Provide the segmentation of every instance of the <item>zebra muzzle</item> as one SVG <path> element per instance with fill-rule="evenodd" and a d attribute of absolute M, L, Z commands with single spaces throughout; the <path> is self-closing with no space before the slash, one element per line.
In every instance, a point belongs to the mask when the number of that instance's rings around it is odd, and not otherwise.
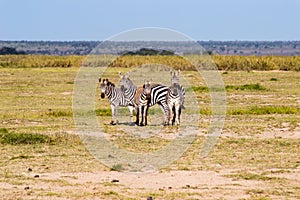
<path fill-rule="evenodd" d="M 100 96 L 102 99 L 105 98 L 105 94 L 103 93 L 102 92 Z"/>
<path fill-rule="evenodd" d="M 120 88 L 123 93 L 125 91 L 125 87 L 122 85 Z"/>

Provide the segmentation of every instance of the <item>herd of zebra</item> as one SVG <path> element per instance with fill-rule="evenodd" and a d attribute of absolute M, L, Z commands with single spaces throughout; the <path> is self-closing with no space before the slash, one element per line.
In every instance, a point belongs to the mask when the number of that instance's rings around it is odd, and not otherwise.
<path fill-rule="evenodd" d="M 111 125 L 115 125 L 118 124 L 118 113 L 119 107 L 128 107 L 130 112 L 130 125 L 147 126 L 147 120 L 148 108 L 156 104 L 158 104 L 164 114 L 164 118 L 163 125 L 180 125 L 180 119 L 181 111 L 184 107 L 185 90 L 179 83 L 179 76 L 180 70 L 177 71 L 171 71 L 171 86 L 165 86 L 161 84 L 151 84 L 151 81 L 145 81 L 143 85 L 138 87 L 134 85 L 132 81 L 129 78 L 129 74 L 128 72 L 124 75 L 119 72 L 120 80 L 120 88 L 115 87 L 115 85 L 107 79 L 99 78 L 101 98 L 108 97 L 110 103 L 112 118 Z M 133 120 L 133 113 L 134 109 L 136 113 L 136 120 L 134 124 Z"/>

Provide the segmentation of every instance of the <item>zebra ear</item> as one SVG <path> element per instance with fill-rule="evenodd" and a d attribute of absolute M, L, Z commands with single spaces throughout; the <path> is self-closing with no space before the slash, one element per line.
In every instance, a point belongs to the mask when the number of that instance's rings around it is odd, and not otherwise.
<path fill-rule="evenodd" d="M 120 72 L 118 72 L 118 73 L 121 79 L 123 76 L 121 72 Z"/>
<path fill-rule="evenodd" d="M 129 72 L 126 72 L 125 77 L 125 78 L 129 78 Z"/>
<path fill-rule="evenodd" d="M 180 69 L 178 69 L 177 74 L 178 77 L 180 73 Z"/>

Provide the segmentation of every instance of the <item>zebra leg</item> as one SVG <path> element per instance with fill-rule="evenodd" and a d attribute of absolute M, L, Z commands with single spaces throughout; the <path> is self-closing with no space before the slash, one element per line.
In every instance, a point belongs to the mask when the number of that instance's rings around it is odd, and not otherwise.
<path fill-rule="evenodd" d="M 139 114 L 140 111 L 138 106 L 136 109 L 136 120 L 135 124 L 138 125 L 139 125 L 139 116 L 140 112 Z"/>
<path fill-rule="evenodd" d="M 144 109 L 145 107 L 144 106 L 140 106 L 141 112 L 141 121 L 140 126 L 144 126 L 144 119 L 145 113 L 144 112 L 145 110 Z"/>
<path fill-rule="evenodd" d="M 130 113 L 130 124 L 128 125 L 132 125 L 133 121 L 133 113 L 134 107 L 132 106 L 128 106 Z"/>
<path fill-rule="evenodd" d="M 111 107 L 112 119 L 110 123 L 111 125 L 115 125 L 114 119 L 115 111 L 115 106 L 113 105 L 111 105 Z"/>
<path fill-rule="evenodd" d="M 140 126 L 146 126 L 147 124 L 147 120 L 148 106 L 141 106 L 142 122 L 141 120 Z"/>
<path fill-rule="evenodd" d="M 116 124 L 120 123 L 119 122 L 118 120 L 118 116 L 119 112 L 118 114 L 119 110 L 119 106 L 114 107 L 116 108 Z"/>
<path fill-rule="evenodd" d="M 168 119 L 169 113 L 169 111 L 170 113 L 169 108 L 167 104 L 165 105 L 161 104 L 163 103 L 158 103 L 158 104 L 162 111 L 164 115 L 164 120 L 163 124 L 164 126 L 168 125 Z"/>
<path fill-rule="evenodd" d="M 173 105 L 172 109 L 171 109 L 173 114 L 172 125 L 172 127 L 175 123 L 175 120 L 177 115 L 175 105 Z"/>
<path fill-rule="evenodd" d="M 148 109 L 150 107 L 146 106 L 144 107 L 146 107 L 145 114 L 145 127 L 147 125 L 147 121 Z"/>
<path fill-rule="evenodd" d="M 173 112 L 168 112 L 168 114 L 167 125 L 171 125 L 172 123 L 172 113 Z M 169 110 L 170 111 L 172 110 L 172 105 L 170 104 L 168 104 Z"/>
<path fill-rule="evenodd" d="M 180 106 L 179 105 L 178 116 L 178 125 L 180 125 L 180 121 L 181 111 L 182 107 Z"/>
<path fill-rule="evenodd" d="M 179 104 L 177 105 L 176 105 L 175 109 L 176 119 L 175 117 L 176 123 L 176 125 L 180 125 L 180 120 L 179 122 L 180 115 L 180 111 L 181 113 L 180 108 L 180 104 Z"/>

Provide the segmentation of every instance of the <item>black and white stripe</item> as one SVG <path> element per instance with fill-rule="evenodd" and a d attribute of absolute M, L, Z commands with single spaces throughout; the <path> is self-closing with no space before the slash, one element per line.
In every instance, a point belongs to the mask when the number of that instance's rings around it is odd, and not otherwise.
<path fill-rule="evenodd" d="M 185 92 L 184 88 L 179 84 L 179 70 L 177 73 L 171 71 L 171 81 L 172 85 L 169 87 L 166 99 L 170 112 L 169 111 L 168 122 L 169 126 L 170 124 L 174 125 L 175 123 L 178 125 L 180 125 L 180 121 L 181 109 L 184 108 L 184 104 Z M 172 111 L 173 113 L 173 119 L 172 116 Z"/>
<path fill-rule="evenodd" d="M 155 85 L 151 85 L 151 98 L 149 102 L 148 103 L 148 107 L 150 107 L 156 104 L 158 104 L 162 111 L 164 115 L 164 124 L 167 124 L 167 120 L 169 115 L 169 108 L 166 101 L 166 96 L 168 91 L 168 87 L 158 84 L 153 84 Z M 137 88 L 132 82 L 129 78 L 129 74 L 127 73 L 123 75 L 119 73 L 120 77 L 121 77 L 120 82 L 120 86 L 126 97 L 126 99 L 129 99 L 133 104 L 134 102 L 134 97 L 136 93 L 137 89 Z"/>
<path fill-rule="evenodd" d="M 156 85 L 152 85 L 151 90 L 151 99 L 149 103 L 149 107 L 154 106 L 152 105 L 158 104 L 164 114 L 164 125 L 167 125 L 167 122 L 170 111 L 166 100 L 166 96 L 168 91 L 168 87 L 160 84 L 154 84 Z"/>
<path fill-rule="evenodd" d="M 147 112 L 149 107 L 149 103 L 151 99 L 151 83 L 148 81 L 146 81 L 142 87 L 137 88 L 134 98 L 134 105 L 136 109 L 136 124 L 142 126 L 146 126 L 147 124 Z M 139 117 L 141 114 L 141 121 L 139 124 Z"/>
<path fill-rule="evenodd" d="M 133 111 L 134 107 L 132 103 L 126 98 L 124 94 L 121 90 L 120 88 L 116 88 L 114 84 L 112 83 L 107 79 L 103 79 L 101 83 L 101 77 L 99 80 L 100 84 L 101 98 L 104 98 L 106 94 L 108 98 L 110 103 L 112 115 L 112 121 L 109 123 L 113 125 L 117 124 L 118 122 L 118 111 L 120 106 L 123 107 L 128 107 L 130 112 L 130 124 L 132 121 L 133 115 Z M 116 124 L 115 122 L 115 117 L 116 118 Z M 116 117 L 115 115 L 116 112 Z"/>

